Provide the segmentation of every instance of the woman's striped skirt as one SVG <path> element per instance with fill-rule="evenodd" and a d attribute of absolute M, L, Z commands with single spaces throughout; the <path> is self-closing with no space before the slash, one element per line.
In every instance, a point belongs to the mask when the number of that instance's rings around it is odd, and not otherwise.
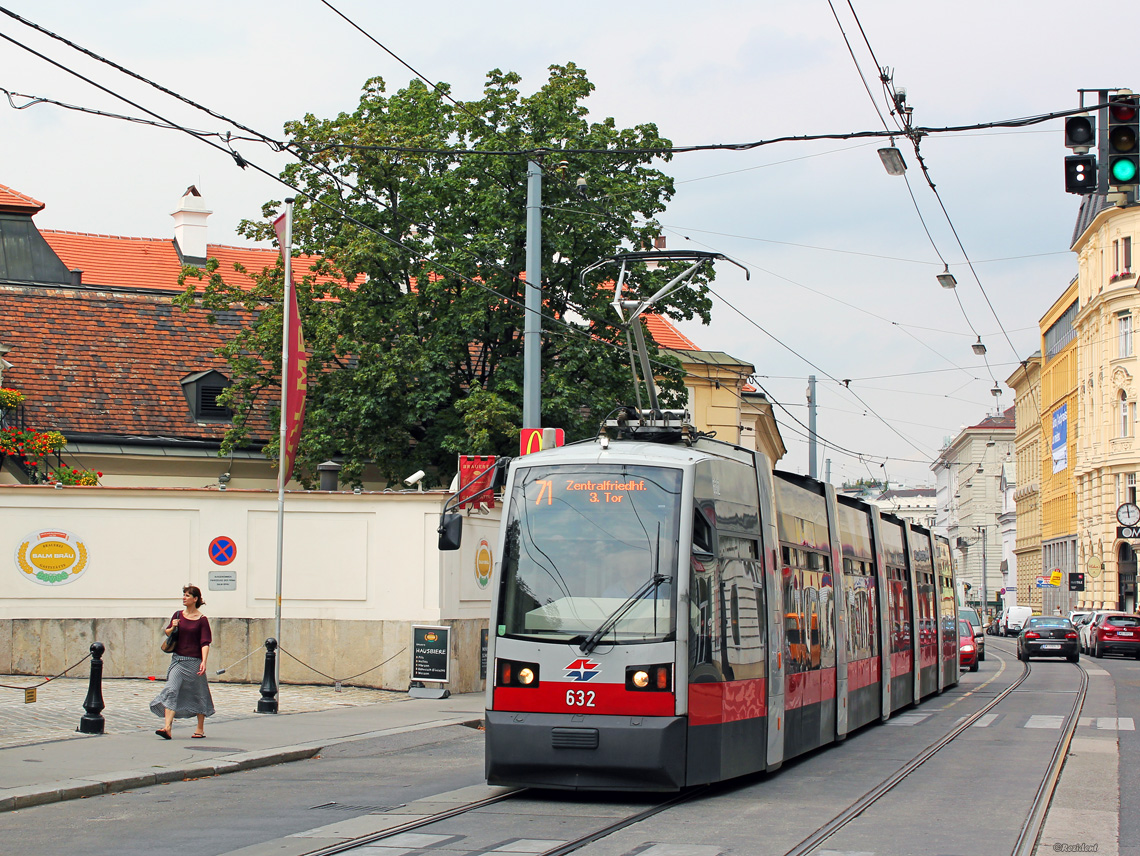
<path fill-rule="evenodd" d="M 161 718 L 165 716 L 165 710 L 175 710 L 175 718 L 187 718 L 199 715 L 212 716 L 215 712 L 206 676 L 197 674 L 202 660 L 173 653 L 165 685 L 160 693 L 150 704 L 151 711 Z"/>

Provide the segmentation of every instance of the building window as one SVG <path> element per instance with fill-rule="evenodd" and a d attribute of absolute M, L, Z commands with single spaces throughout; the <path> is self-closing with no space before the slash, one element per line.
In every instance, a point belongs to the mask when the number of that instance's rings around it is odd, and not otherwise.
<path fill-rule="evenodd" d="M 1123 479 L 1122 475 L 1118 473 L 1114 476 L 1115 492 L 1115 506 L 1118 507 L 1123 503 L 1123 495 L 1122 491 Z"/>
<path fill-rule="evenodd" d="M 1134 403 L 1129 403 L 1126 391 L 1121 391 L 1119 401 L 1119 437 L 1125 438 L 1130 436 L 1130 409 L 1134 411 Z"/>
<path fill-rule="evenodd" d="M 1132 356 L 1132 318 L 1130 314 L 1123 314 L 1118 317 L 1118 340 L 1119 348 L 1118 357 L 1128 357 Z"/>
<path fill-rule="evenodd" d="M 1126 476 L 1126 487 L 1125 496 L 1127 502 L 1135 504 L 1137 500 L 1136 473 L 1128 473 Z"/>

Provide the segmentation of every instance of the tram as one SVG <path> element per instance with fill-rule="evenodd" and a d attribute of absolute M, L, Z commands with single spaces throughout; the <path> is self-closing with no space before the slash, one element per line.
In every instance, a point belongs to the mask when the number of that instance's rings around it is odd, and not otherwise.
<path fill-rule="evenodd" d="M 954 568 L 947 539 L 859 500 L 837 495 L 831 484 L 774 469 L 766 454 L 702 435 L 653 401 L 648 412 L 627 406 L 591 440 L 527 455 L 510 462 L 496 568 L 493 572 L 485 717 L 486 776 L 489 783 L 562 789 L 669 791 L 779 768 L 784 761 L 821 747 L 958 683 L 959 668 Z"/>

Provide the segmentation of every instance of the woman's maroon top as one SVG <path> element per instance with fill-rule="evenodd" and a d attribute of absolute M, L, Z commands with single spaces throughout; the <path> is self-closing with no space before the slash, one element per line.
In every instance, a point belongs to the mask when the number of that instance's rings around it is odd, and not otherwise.
<path fill-rule="evenodd" d="M 197 658 L 202 658 L 202 647 L 212 644 L 212 634 L 208 619 L 204 614 L 194 620 L 185 617 L 182 611 L 178 611 L 172 617 L 166 628 L 172 627 L 174 619 L 179 619 L 178 630 L 178 635 L 173 653 L 188 657 Z"/>

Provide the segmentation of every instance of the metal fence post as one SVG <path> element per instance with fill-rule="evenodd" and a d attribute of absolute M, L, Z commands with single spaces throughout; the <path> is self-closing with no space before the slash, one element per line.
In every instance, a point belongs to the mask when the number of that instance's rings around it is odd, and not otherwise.
<path fill-rule="evenodd" d="M 103 666 L 102 656 L 106 647 L 101 643 L 95 642 L 90 645 L 90 651 L 92 656 L 88 692 L 83 704 L 86 713 L 82 716 L 77 731 L 86 734 L 104 734 L 105 721 L 101 713 L 105 706 L 101 686 Z"/>
<path fill-rule="evenodd" d="M 260 688 L 261 697 L 257 703 L 256 713 L 278 713 L 278 687 L 276 681 L 276 650 L 279 644 L 275 638 L 269 637 L 265 643 L 265 660 L 263 678 Z"/>

